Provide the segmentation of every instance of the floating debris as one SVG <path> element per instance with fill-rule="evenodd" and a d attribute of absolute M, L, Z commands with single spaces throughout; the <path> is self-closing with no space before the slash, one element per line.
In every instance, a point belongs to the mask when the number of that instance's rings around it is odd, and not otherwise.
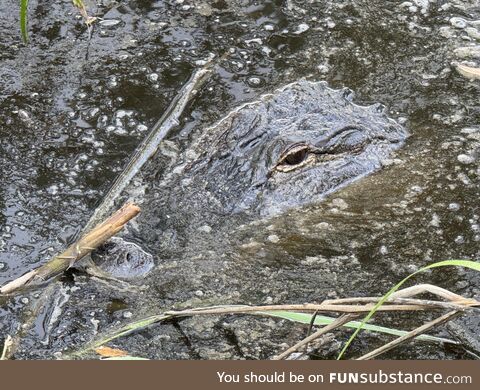
<path fill-rule="evenodd" d="M 117 19 L 104 19 L 99 22 L 99 24 L 103 27 L 112 27 L 118 25 L 121 21 Z"/>
<path fill-rule="evenodd" d="M 456 64 L 456 70 L 463 76 L 470 79 L 474 80 L 476 79 L 480 79 L 480 68 L 472 67 L 460 64 Z"/>

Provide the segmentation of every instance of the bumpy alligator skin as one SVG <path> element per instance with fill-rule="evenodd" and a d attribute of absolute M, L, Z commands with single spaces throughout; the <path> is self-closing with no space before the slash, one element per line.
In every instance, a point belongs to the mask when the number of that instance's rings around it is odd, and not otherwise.
<path fill-rule="evenodd" d="M 352 103 L 353 93 L 349 90 L 332 90 L 324 82 L 311 82 L 303 80 L 289 85 L 271 94 L 263 96 L 259 101 L 247 104 L 234 111 L 206 132 L 205 138 L 195 148 L 203 155 L 191 164 L 191 169 L 185 171 L 185 176 L 192 179 L 191 188 L 197 193 L 205 193 L 217 200 L 225 211 L 232 212 L 245 211 L 258 213 L 264 216 L 274 215 L 292 207 L 297 207 L 317 201 L 329 193 L 380 168 L 383 162 L 392 151 L 400 147 L 407 136 L 407 130 L 385 115 L 383 105 L 361 106 Z"/>

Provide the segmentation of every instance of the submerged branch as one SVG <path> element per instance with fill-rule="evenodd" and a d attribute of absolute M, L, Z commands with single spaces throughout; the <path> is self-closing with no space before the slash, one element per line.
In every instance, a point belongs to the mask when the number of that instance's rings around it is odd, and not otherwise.
<path fill-rule="evenodd" d="M 86 226 L 85 230 L 89 229 L 105 216 L 113 206 L 115 201 L 143 166 L 153 155 L 156 151 L 161 141 L 170 133 L 172 129 L 179 125 L 181 116 L 189 103 L 208 78 L 212 71 L 213 55 L 211 55 L 207 61 L 206 65 L 196 71 L 182 88 L 157 123 L 154 125 L 149 134 L 137 148 L 124 170 L 119 175 L 102 201 L 102 202 L 96 209 Z"/>

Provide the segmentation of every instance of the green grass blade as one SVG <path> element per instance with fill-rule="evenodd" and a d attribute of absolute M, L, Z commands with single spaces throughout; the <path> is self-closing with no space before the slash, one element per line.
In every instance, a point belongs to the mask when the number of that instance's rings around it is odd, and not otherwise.
<path fill-rule="evenodd" d="M 172 316 L 162 315 L 156 315 L 134 322 L 128 324 L 112 333 L 101 340 L 92 345 L 89 349 L 93 349 L 98 347 L 115 339 L 123 336 L 137 330 L 142 329 L 154 323 L 167 319 Z"/>
<path fill-rule="evenodd" d="M 171 318 L 171 315 L 158 314 L 160 315 L 155 315 L 127 324 L 124 326 L 109 333 L 99 340 L 97 340 L 89 344 L 82 349 L 66 355 L 69 358 L 80 356 L 109 342 L 113 340 L 126 335 L 130 333 L 147 327 L 152 324 Z"/>
<path fill-rule="evenodd" d="M 417 274 L 421 272 L 425 271 L 429 269 L 448 266 L 457 266 L 469 268 L 480 272 L 480 263 L 472 261 L 466 260 L 444 260 L 446 261 L 437 262 L 426 266 L 409 275 L 397 284 L 384 295 L 379 301 L 365 317 L 362 321 L 360 325 L 355 331 L 346 343 L 337 358 L 337 360 L 341 359 L 347 349 L 356 337 L 360 330 L 364 328 L 365 324 L 370 320 L 379 307 L 383 305 L 389 297 L 401 287 L 404 283 Z"/>
<path fill-rule="evenodd" d="M 29 42 L 28 41 L 27 16 L 28 6 L 29 0 L 21 0 L 20 5 L 20 27 L 22 38 L 25 44 Z"/>
<path fill-rule="evenodd" d="M 286 311 L 272 311 L 270 312 L 259 312 L 260 314 L 289 320 L 295 322 L 306 324 L 310 324 L 312 315 L 307 313 L 292 312 Z M 375 325 L 365 324 L 363 328 L 368 331 L 398 336 L 403 336 L 409 332 L 401 330 Z M 414 339 L 418 340 L 444 343 L 456 343 L 454 340 L 426 335 L 420 335 Z M 336 318 L 321 315 L 317 315 L 314 324 L 320 326 L 330 324 L 336 320 Z M 342 325 L 344 327 L 356 329 L 360 327 L 361 323 L 360 321 L 352 321 Z"/>

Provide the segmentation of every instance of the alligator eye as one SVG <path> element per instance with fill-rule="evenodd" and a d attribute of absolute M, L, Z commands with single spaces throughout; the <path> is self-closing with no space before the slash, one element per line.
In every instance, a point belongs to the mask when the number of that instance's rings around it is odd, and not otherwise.
<path fill-rule="evenodd" d="M 297 165 L 303 162 L 307 156 L 308 154 L 307 148 L 290 153 L 284 158 L 282 162 L 287 165 Z"/>
<path fill-rule="evenodd" d="M 309 154 L 310 148 L 308 144 L 302 143 L 297 143 L 292 145 L 291 145 L 283 152 L 278 161 L 277 165 L 281 165 L 294 166 L 300 164 L 305 161 Z"/>
<path fill-rule="evenodd" d="M 296 144 L 292 145 L 285 150 L 280 157 L 274 169 L 285 172 L 292 170 L 304 165 L 309 160 L 310 154 L 310 146 L 301 142 Z"/>

